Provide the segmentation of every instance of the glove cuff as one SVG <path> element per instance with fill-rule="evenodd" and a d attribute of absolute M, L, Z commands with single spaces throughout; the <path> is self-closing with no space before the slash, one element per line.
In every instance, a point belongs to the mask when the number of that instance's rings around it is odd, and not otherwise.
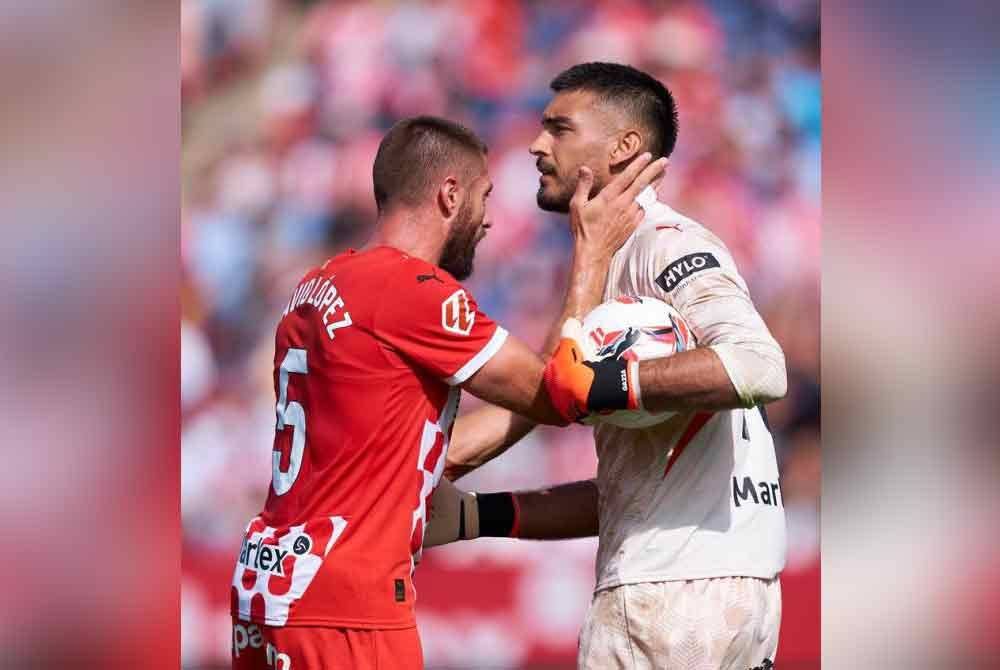
<path fill-rule="evenodd" d="M 513 494 L 509 492 L 478 494 L 476 498 L 478 504 L 479 528 L 479 535 L 485 537 L 513 537 L 518 525 L 518 509 Z"/>
<path fill-rule="evenodd" d="M 630 409 L 630 383 L 628 369 L 628 361 L 610 357 L 597 362 L 584 362 L 594 373 L 594 378 L 587 399 L 587 410 L 592 411 L 621 410 Z"/>
<path fill-rule="evenodd" d="M 477 539 L 480 535 L 480 524 L 478 512 L 478 494 L 474 492 L 463 492 L 460 503 L 459 518 L 459 540 L 466 540 Z"/>
<path fill-rule="evenodd" d="M 629 410 L 643 410 L 639 370 L 639 361 L 629 361 L 627 365 L 627 369 L 629 393 Z"/>

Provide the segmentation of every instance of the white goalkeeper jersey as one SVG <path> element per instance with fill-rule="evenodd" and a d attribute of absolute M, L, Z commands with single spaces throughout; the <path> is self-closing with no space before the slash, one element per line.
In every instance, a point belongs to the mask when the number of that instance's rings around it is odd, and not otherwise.
<path fill-rule="evenodd" d="M 600 499 L 600 529 L 596 590 L 632 583 L 737 576 L 772 578 L 784 568 L 786 548 L 784 509 L 773 442 L 762 408 L 679 414 L 649 429 L 623 429 L 602 423 L 595 428 Z M 725 245 L 708 230 L 658 201 L 652 188 L 647 188 L 637 199 L 647 213 L 644 221 L 613 259 L 604 295 L 605 301 L 620 295 L 652 296 L 671 304 L 685 318 L 700 346 L 715 348 L 742 398 L 767 397 L 767 387 L 780 374 L 780 396 L 784 391 L 784 360 L 780 350 L 751 301 L 745 283 Z"/>

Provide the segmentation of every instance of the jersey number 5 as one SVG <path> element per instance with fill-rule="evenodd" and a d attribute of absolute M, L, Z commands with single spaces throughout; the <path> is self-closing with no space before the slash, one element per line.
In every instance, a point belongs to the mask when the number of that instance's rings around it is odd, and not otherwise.
<path fill-rule="evenodd" d="M 290 373 L 308 374 L 307 353 L 306 349 L 290 348 L 287 352 L 279 369 L 279 396 L 276 408 L 276 431 L 280 432 L 291 426 L 293 432 L 288 471 L 281 471 L 281 452 L 276 450 L 272 454 L 272 486 L 276 495 L 283 495 L 290 490 L 300 471 L 306 440 L 306 421 L 304 408 L 296 401 L 288 402 L 288 393 L 289 377 Z"/>

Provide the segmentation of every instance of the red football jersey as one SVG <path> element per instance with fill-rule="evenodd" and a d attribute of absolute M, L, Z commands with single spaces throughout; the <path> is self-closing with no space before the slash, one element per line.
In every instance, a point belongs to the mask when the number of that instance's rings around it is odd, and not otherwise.
<path fill-rule="evenodd" d="M 422 545 L 427 500 L 439 480 L 460 395 L 458 386 L 486 363 L 502 346 L 507 333 L 478 309 L 474 299 L 447 272 L 388 246 L 360 252 L 347 251 L 304 275 L 277 326 L 274 376 L 277 400 L 271 488 L 263 511 L 247 528 L 232 582 L 233 616 L 266 625 L 325 625 L 359 628 L 400 628 L 414 625 L 412 571 Z"/>

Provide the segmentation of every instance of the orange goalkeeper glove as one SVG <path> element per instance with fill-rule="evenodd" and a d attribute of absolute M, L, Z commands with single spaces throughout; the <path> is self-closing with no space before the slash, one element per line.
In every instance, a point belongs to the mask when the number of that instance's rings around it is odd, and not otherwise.
<path fill-rule="evenodd" d="M 567 319 L 562 329 L 562 338 L 544 373 L 544 381 L 553 407 L 566 421 L 579 421 L 591 412 L 608 413 L 618 410 L 633 410 L 641 408 L 637 361 L 628 361 L 611 356 L 597 361 L 587 361 L 582 345 L 582 324 L 576 319 Z"/>

